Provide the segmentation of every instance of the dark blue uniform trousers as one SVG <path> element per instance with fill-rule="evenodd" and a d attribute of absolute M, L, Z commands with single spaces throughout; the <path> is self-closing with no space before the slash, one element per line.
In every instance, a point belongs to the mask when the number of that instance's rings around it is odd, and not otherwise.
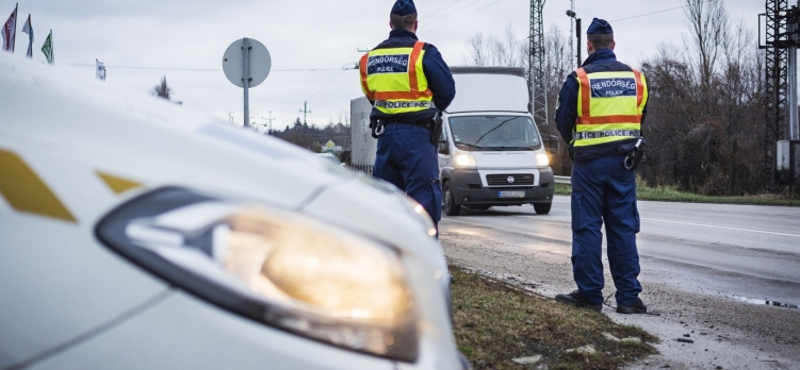
<path fill-rule="evenodd" d="M 607 236 L 607 252 L 610 270 L 616 287 L 615 298 L 619 306 L 631 306 L 637 301 L 638 295 L 642 290 L 637 278 L 640 272 L 639 258 L 636 243 L 636 235 L 639 231 L 640 222 L 636 202 L 636 180 L 634 171 L 626 170 L 623 166 L 623 155 L 602 157 L 586 161 L 574 161 L 571 179 L 572 185 L 571 205 L 573 236 L 572 262 L 574 279 L 580 291 L 592 304 L 599 305 L 604 301 L 602 294 L 604 283 L 602 256 L 602 236 L 601 228 L 604 223 Z"/>
<path fill-rule="evenodd" d="M 442 197 L 439 179 L 438 158 L 436 146 L 430 143 L 431 131 L 422 126 L 402 123 L 394 123 L 385 126 L 385 132 L 379 137 L 375 162 L 372 176 L 388 181 L 406 193 L 424 208 L 437 226 L 441 218 Z"/>

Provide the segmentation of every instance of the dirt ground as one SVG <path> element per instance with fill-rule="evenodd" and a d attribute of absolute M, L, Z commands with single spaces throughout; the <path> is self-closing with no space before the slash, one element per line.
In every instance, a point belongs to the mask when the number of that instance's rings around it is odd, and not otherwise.
<path fill-rule="evenodd" d="M 649 305 L 650 315 L 623 315 L 615 312 L 611 277 L 606 272 L 606 288 L 603 295 L 609 298 L 602 312 L 618 323 L 638 326 L 661 339 L 655 346 L 661 354 L 639 360 L 627 368 L 632 369 L 800 369 L 800 310 L 740 302 L 704 288 L 701 284 L 686 284 L 667 269 L 648 269 L 648 261 L 643 259 L 640 280 L 644 289 L 641 298 Z M 549 297 L 574 290 L 569 256 L 564 251 L 529 248 L 530 241 L 523 235 L 507 234 L 502 241 L 492 240 L 462 228 L 442 225 L 440 239 L 449 263 L 524 287 L 532 292 Z"/>

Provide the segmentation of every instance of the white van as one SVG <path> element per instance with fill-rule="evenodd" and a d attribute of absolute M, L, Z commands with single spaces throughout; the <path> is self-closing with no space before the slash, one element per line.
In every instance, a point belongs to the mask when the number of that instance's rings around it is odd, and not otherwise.
<path fill-rule="evenodd" d="M 451 67 L 457 90 L 456 98 L 443 114 L 443 128 L 438 148 L 440 175 L 443 193 L 443 209 L 448 216 L 459 215 L 462 206 L 485 211 L 491 206 L 532 204 L 537 214 L 546 214 L 550 212 L 554 191 L 554 177 L 541 136 L 528 109 L 528 90 L 523 68 L 495 67 Z"/>

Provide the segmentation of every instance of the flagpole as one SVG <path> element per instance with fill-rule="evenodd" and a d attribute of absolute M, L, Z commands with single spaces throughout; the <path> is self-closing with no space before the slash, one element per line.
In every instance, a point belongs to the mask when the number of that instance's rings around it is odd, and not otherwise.
<path fill-rule="evenodd" d="M 16 26 L 18 18 L 18 4 L 17 2 L 15 6 L 14 17 L 15 18 L 14 25 L 13 35 L 12 48 L 12 52 L 13 54 L 15 50 L 16 30 Z"/>
<path fill-rule="evenodd" d="M 27 50 L 26 55 L 29 59 L 33 57 L 32 51 L 32 47 L 34 36 L 34 34 L 31 22 L 31 16 L 30 13 L 23 27 L 22 32 L 28 34 L 29 36 L 29 44 Z"/>

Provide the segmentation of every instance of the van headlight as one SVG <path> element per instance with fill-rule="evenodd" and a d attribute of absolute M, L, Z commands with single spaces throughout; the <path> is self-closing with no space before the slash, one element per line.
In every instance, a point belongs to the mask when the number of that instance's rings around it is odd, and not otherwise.
<path fill-rule="evenodd" d="M 410 362 L 417 360 L 418 348 L 413 299 L 406 281 L 399 253 L 396 249 L 294 212 L 270 207 L 232 202 L 200 194 L 181 188 L 161 188 L 136 198 L 114 210 L 99 222 L 95 231 L 98 238 L 113 250 L 166 281 L 226 310 L 270 326 L 329 344 L 374 355 Z"/>
<path fill-rule="evenodd" d="M 462 152 L 458 152 L 455 157 L 455 162 L 458 167 L 467 168 L 475 168 L 475 163 L 474 158 L 471 153 Z"/>
<path fill-rule="evenodd" d="M 536 155 L 537 165 L 540 166 L 548 166 L 550 165 L 550 161 L 548 155 L 545 153 L 540 153 Z"/>

